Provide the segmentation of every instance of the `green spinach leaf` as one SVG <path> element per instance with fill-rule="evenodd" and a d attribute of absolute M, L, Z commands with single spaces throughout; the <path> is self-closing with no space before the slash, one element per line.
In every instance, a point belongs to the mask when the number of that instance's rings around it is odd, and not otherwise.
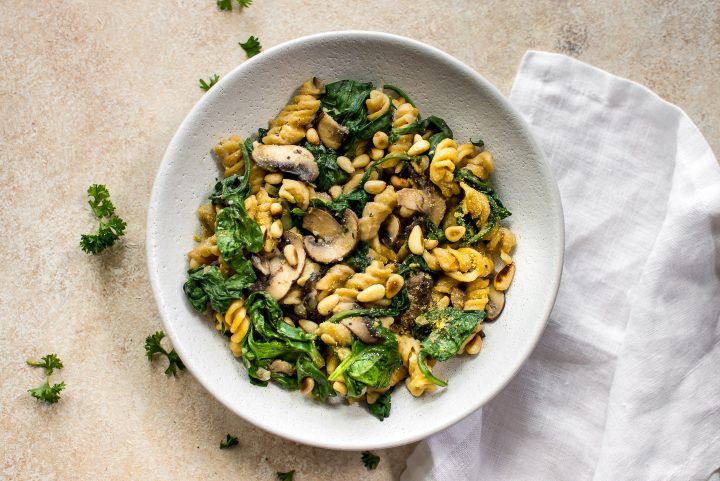
<path fill-rule="evenodd" d="M 243 290 L 255 281 L 255 274 L 247 272 L 235 274 L 226 280 L 216 266 L 202 266 L 188 271 L 188 278 L 183 287 L 185 293 L 193 307 L 200 312 L 204 311 L 209 301 L 214 310 L 224 314 L 232 301 L 241 298 Z"/>
<path fill-rule="evenodd" d="M 368 409 L 371 414 L 381 421 L 382 421 L 390 415 L 391 405 L 391 395 L 394 389 L 394 386 L 387 391 L 380 395 L 376 402 L 372 404 L 368 404 Z"/>
<path fill-rule="evenodd" d="M 329 398 L 335 396 L 335 392 L 332 388 L 326 377 L 320 369 L 315 365 L 311 359 L 306 356 L 301 356 L 298 360 L 296 364 L 297 379 L 300 384 L 304 378 L 309 377 L 314 380 L 314 385 L 312 392 L 314 396 L 324 402 Z"/>
<path fill-rule="evenodd" d="M 304 147 L 312 153 L 319 168 L 319 174 L 316 180 L 316 184 L 319 190 L 327 192 L 332 186 L 344 184 L 348 178 L 348 174 L 337 165 L 337 151 L 327 147 L 322 144 L 314 145 L 306 141 Z"/>
<path fill-rule="evenodd" d="M 364 272 L 366 268 L 370 265 L 372 259 L 369 255 L 369 244 L 364 241 L 360 241 L 352 254 L 345 259 L 344 263 L 350 267 L 356 272 Z"/>
<path fill-rule="evenodd" d="M 394 334 L 382 326 L 377 326 L 377 331 L 383 336 L 383 341 L 377 344 L 369 345 L 363 343 L 357 339 L 353 340 L 351 355 L 343 360 L 327 379 L 334 382 L 341 374 L 367 386 L 382 388 L 388 387 L 391 375 L 403 363 L 398 350 L 398 342 Z"/>

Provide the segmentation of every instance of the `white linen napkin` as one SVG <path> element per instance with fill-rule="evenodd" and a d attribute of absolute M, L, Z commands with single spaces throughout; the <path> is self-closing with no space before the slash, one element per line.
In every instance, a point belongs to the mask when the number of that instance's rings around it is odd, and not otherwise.
<path fill-rule="evenodd" d="M 561 55 L 539 52 L 526 53 L 509 99 L 528 121 L 546 155 L 559 186 L 565 214 L 566 249 L 564 269 L 559 294 L 547 328 L 534 353 L 508 387 L 482 409 L 452 427 L 422 442 L 409 459 L 401 480 L 461 481 L 466 480 L 559 481 L 720 480 L 720 169 L 707 142 L 685 113 L 640 85 Z"/>

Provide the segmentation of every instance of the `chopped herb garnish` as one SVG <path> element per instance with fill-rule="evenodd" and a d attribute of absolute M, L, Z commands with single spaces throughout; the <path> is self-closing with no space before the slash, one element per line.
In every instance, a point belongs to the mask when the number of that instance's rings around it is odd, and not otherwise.
<path fill-rule="evenodd" d="M 115 214 L 115 208 L 109 198 L 110 196 L 109 192 L 105 186 L 100 184 L 93 184 L 88 189 L 89 204 L 93 212 L 99 223 L 97 234 L 85 234 L 81 235 L 80 243 L 81 249 L 87 253 L 97 254 L 114 244 L 124 233 L 127 224 Z"/>
<path fill-rule="evenodd" d="M 246 42 L 240 42 L 239 44 L 246 54 L 248 59 L 260 53 L 262 49 L 261 45 L 258 38 L 251 35 Z"/>
<path fill-rule="evenodd" d="M 52 404 L 57 403 L 60 398 L 60 393 L 66 386 L 64 382 L 50 385 L 49 378 L 55 369 L 63 369 L 62 361 L 54 354 L 49 354 L 42 357 L 40 362 L 33 361 L 28 359 L 26 363 L 31 366 L 44 368 L 45 372 L 45 380 L 43 384 L 36 388 L 28 390 L 31 395 L 37 399 Z"/>
<path fill-rule="evenodd" d="M 380 461 L 380 457 L 368 451 L 362 451 L 362 461 L 367 470 L 372 470 L 376 469 Z"/>
<path fill-rule="evenodd" d="M 476 140 L 478 141 L 473 141 L 471 138 L 470 142 L 475 146 L 480 148 L 484 147 L 485 144 L 483 140 L 481 139 Z"/>
<path fill-rule="evenodd" d="M 293 471 L 283 472 L 277 472 L 276 474 L 278 481 L 293 481 L 295 472 L 295 470 L 291 470 Z"/>
<path fill-rule="evenodd" d="M 226 439 L 220 442 L 219 448 L 222 449 L 227 449 L 234 446 L 238 445 L 238 438 L 229 434 L 227 434 Z"/>
<path fill-rule="evenodd" d="M 200 88 L 207 92 L 207 91 L 215 85 L 219 80 L 219 75 L 215 74 L 214 74 L 210 76 L 209 81 L 206 82 L 204 79 L 199 79 L 199 84 Z"/>
<path fill-rule="evenodd" d="M 232 0 L 216 0 L 216 3 L 219 9 L 221 10 L 232 11 Z M 245 8 L 251 5 L 253 0 L 236 0 L 240 8 Z"/>
<path fill-rule="evenodd" d="M 177 369 L 184 370 L 185 366 L 174 349 L 173 349 L 168 352 L 161 344 L 161 340 L 165 337 L 165 333 L 162 331 L 157 331 L 157 332 L 147 337 L 144 345 L 147 357 L 151 362 L 156 354 L 162 354 L 167 357 L 169 363 L 165 372 L 169 377 L 170 375 L 177 376 Z"/>

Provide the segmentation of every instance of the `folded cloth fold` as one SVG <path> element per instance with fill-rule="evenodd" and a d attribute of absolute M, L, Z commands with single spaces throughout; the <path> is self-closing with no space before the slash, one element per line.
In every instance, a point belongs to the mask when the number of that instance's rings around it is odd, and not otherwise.
<path fill-rule="evenodd" d="M 524 57 L 509 99 L 527 120 L 547 158 L 559 186 L 565 214 L 566 250 L 562 282 L 550 322 L 537 348 L 513 381 L 480 411 L 418 445 L 401 480 L 471 480 L 554 481 L 720 480 L 720 168 L 707 142 L 686 114 L 644 87 L 562 55 L 530 51 Z"/>

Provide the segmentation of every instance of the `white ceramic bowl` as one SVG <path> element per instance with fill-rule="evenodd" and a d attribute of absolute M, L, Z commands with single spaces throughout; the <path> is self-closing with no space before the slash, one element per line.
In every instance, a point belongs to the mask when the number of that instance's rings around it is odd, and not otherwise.
<path fill-rule="evenodd" d="M 297 39 L 270 49 L 238 66 L 202 97 L 182 123 L 168 147 L 155 180 L 148 215 L 147 250 L 150 279 L 167 334 L 189 370 L 224 405 L 248 421 L 275 434 L 302 443 L 330 448 L 354 450 L 389 447 L 417 441 L 457 422 L 486 403 L 508 383 L 534 348 L 545 326 L 555 298 L 561 274 L 564 237 L 561 205 L 556 185 L 541 152 L 520 115 L 497 90 L 479 74 L 444 52 L 410 39 L 376 32 L 331 32 Z M 449 387 L 416 399 L 402 385 L 394 391 L 391 416 L 380 423 L 361 406 L 325 405 L 272 385 L 265 388 L 250 385 L 243 365 L 232 357 L 225 338 L 217 333 L 208 318 L 193 311 L 181 289 L 186 277 L 186 254 L 194 245 L 192 237 L 199 229 L 195 211 L 207 198 L 220 171 L 210 152 L 219 139 L 233 133 L 248 137 L 275 115 L 305 79 L 316 75 L 327 83 L 345 78 L 397 85 L 408 93 L 425 116 L 433 114 L 445 119 L 460 142 L 481 136 L 497 164 L 493 182 L 513 216 L 506 220 L 517 236 L 518 245 L 514 257 L 518 268 L 501 318 L 485 327 L 487 337 L 478 357 L 463 357 L 443 363 L 436 372 L 449 381 Z"/>

